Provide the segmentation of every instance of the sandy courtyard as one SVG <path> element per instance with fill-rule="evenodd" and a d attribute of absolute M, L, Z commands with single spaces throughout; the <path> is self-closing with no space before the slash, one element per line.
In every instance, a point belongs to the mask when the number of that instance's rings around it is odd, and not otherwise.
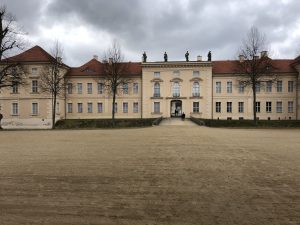
<path fill-rule="evenodd" d="M 26 131 L 0 131 L 0 224 L 60 224 L 142 225 L 251 224 L 300 224 L 300 129 L 279 130 L 259 129 L 221 129 L 192 126 L 161 126 L 152 128 L 107 130 Z"/>

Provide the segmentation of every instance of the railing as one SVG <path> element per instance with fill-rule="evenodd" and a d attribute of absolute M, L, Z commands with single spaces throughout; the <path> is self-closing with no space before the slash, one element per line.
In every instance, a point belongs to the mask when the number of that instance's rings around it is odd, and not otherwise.
<path fill-rule="evenodd" d="M 195 97 L 200 97 L 200 93 L 192 93 L 192 96 Z"/>
<path fill-rule="evenodd" d="M 180 93 L 173 93 L 173 97 L 180 97 Z"/>
<path fill-rule="evenodd" d="M 160 93 L 155 93 L 154 92 L 153 97 L 160 97 Z"/>

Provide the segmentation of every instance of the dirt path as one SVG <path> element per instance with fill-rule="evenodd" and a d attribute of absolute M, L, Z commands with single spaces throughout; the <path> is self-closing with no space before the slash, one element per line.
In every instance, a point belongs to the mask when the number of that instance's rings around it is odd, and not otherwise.
<path fill-rule="evenodd" d="M 183 120 L 180 118 L 166 118 L 168 119 L 163 119 L 161 123 L 160 122 L 160 126 L 197 126 L 197 125 L 188 119 Z"/>
<path fill-rule="evenodd" d="M 50 131 L 0 131 L 0 224 L 53 224 L 154 225 L 241 224 L 300 224 L 300 130 L 213 129 L 194 126 L 160 126 L 142 129 Z"/>

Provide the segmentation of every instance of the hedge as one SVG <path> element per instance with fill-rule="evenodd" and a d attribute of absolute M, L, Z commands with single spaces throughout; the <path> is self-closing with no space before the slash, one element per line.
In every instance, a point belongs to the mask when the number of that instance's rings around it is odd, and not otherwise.
<path fill-rule="evenodd" d="M 211 127 L 262 127 L 266 128 L 271 127 L 269 128 L 274 128 L 279 127 L 277 128 L 292 127 L 300 127 L 300 120 L 258 120 L 256 125 L 253 120 L 218 120 L 206 119 L 202 119 L 191 117 L 192 121 L 199 125 Z"/>
<path fill-rule="evenodd" d="M 66 129 L 87 128 L 118 128 L 139 127 L 148 127 L 153 125 L 157 125 L 161 122 L 162 118 L 152 118 L 150 119 L 115 119 L 115 126 L 113 126 L 112 119 L 72 119 L 60 120 L 56 122 L 55 127 L 57 129 Z"/>

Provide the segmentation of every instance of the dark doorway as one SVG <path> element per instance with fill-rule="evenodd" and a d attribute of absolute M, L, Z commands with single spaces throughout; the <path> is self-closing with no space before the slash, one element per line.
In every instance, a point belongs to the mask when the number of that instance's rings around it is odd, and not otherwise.
<path fill-rule="evenodd" d="M 180 100 L 173 100 L 172 102 L 171 100 L 170 111 L 171 117 L 180 117 L 182 114 L 182 101 Z"/>

